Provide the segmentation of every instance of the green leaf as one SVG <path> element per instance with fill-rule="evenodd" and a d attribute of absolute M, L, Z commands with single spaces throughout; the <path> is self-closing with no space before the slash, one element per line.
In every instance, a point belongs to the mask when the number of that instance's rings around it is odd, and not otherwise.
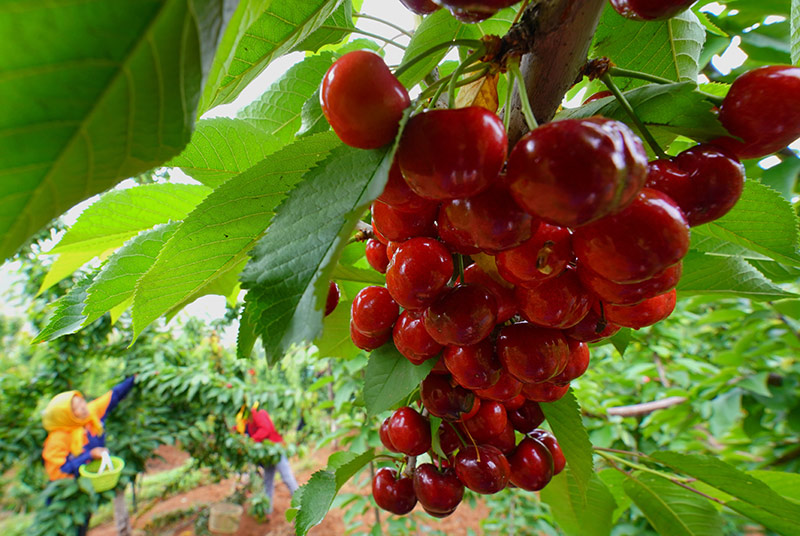
<path fill-rule="evenodd" d="M 761 178 L 761 182 L 781 193 L 786 200 L 791 202 L 794 192 L 795 185 L 800 174 L 800 158 L 795 156 L 787 158 L 779 164 L 765 170 Z"/>
<path fill-rule="evenodd" d="M 430 372 L 435 364 L 436 359 L 430 359 L 419 365 L 414 365 L 407 359 L 389 342 L 371 353 L 367 367 L 364 382 L 364 399 L 369 417 L 373 417 L 381 412 L 389 409 L 402 402 L 420 383 Z"/>
<path fill-rule="evenodd" d="M 258 338 L 258 334 L 256 330 L 255 319 L 246 304 L 239 321 L 239 329 L 237 333 L 237 358 L 242 359 L 250 358 L 256 342 Z"/>
<path fill-rule="evenodd" d="M 633 339 L 632 330 L 629 328 L 623 328 L 614 335 L 609 339 L 615 348 L 619 353 L 621 357 L 624 356 L 626 350 L 629 345 Z"/>
<path fill-rule="evenodd" d="M 326 45 L 338 43 L 345 39 L 351 32 L 342 30 L 327 28 L 325 27 L 336 27 L 354 29 L 355 25 L 353 21 L 353 5 L 352 0 L 345 0 L 323 23 L 321 28 L 317 29 L 295 48 L 296 51 L 305 51 L 316 52 L 322 47 Z"/>
<path fill-rule="evenodd" d="M 45 277 L 40 289 L 40 293 L 72 273 L 81 266 L 96 257 L 104 258 L 140 232 L 171 220 L 180 220 L 186 217 L 211 190 L 205 186 L 166 183 L 141 185 L 131 188 L 108 191 L 80 214 L 75 223 L 49 253 L 60 255 Z"/>
<path fill-rule="evenodd" d="M 311 528 L 319 524 L 324 518 L 332 504 L 337 492 L 336 477 L 334 473 L 327 471 L 316 471 L 306 484 L 301 487 L 302 491 L 299 508 L 295 521 L 295 535 L 300 536 L 306 535 Z"/>
<path fill-rule="evenodd" d="M 111 4 L 98 0 L 26 4 L 23 16 L 15 11 L 22 5 L 5 3 L 0 18 L 0 35 L 15 37 L 4 40 L 0 66 L 0 99 L 4 110 L 0 120 L 0 234 L 0 256 L 6 258 L 42 226 L 82 200 L 110 188 L 118 182 L 159 165 L 178 153 L 190 139 L 201 84 L 219 37 L 221 22 L 219 0 L 169 0 L 161 1 L 119 0 Z"/>
<path fill-rule="evenodd" d="M 348 359 L 354 357 L 363 351 L 354 345 L 350 337 L 350 302 L 340 302 L 336 309 L 329 315 L 324 318 L 323 323 L 323 330 L 322 335 L 314 342 L 319 351 L 319 355 L 323 357 L 334 357 L 342 359 Z"/>
<path fill-rule="evenodd" d="M 701 294 L 717 294 L 727 296 L 738 296 L 758 300 L 770 300 L 790 297 L 794 294 L 779 287 L 771 282 L 760 272 L 742 258 L 725 256 L 711 255 L 691 250 L 683 260 L 683 273 L 677 288 L 682 297 Z"/>
<path fill-rule="evenodd" d="M 730 212 L 718 220 L 693 228 L 692 233 L 721 239 L 765 255 L 778 262 L 792 266 L 800 266 L 800 255 L 798 251 L 798 233 L 797 218 L 791 205 L 776 191 L 755 181 L 747 181 L 740 200 Z"/>
<path fill-rule="evenodd" d="M 300 181 L 304 173 L 327 155 L 339 143 L 334 134 L 324 134 L 302 140 L 286 147 L 242 174 L 229 180 L 214 191 L 187 217 L 164 247 L 155 263 L 139 282 L 134 296 L 133 313 L 134 336 L 138 335 L 151 322 L 185 300 L 244 260 L 249 250 L 264 233 L 276 208 L 292 187 Z"/>
<path fill-rule="evenodd" d="M 385 285 L 385 276 L 373 270 L 338 264 L 334 269 L 332 279 L 379 285 Z"/>
<path fill-rule="evenodd" d="M 581 409 L 571 388 L 561 399 L 555 402 L 540 404 L 549 425 L 559 444 L 570 467 L 581 497 L 585 496 L 588 492 L 589 484 L 593 474 L 593 459 L 592 446 L 587 432 L 582 422 Z"/>
<path fill-rule="evenodd" d="M 747 474 L 767 484 L 773 490 L 784 497 L 796 502 L 800 502 L 800 474 L 794 473 L 776 471 L 758 470 L 747 471 Z"/>
<path fill-rule="evenodd" d="M 87 277 L 78 282 L 67 294 L 55 302 L 55 311 L 48 323 L 33 340 L 31 344 L 35 344 L 45 341 L 52 340 L 66 334 L 73 333 L 82 327 L 85 316 L 82 314 L 87 289 L 92 281 L 92 277 Z"/>
<path fill-rule="evenodd" d="M 698 62 L 706 36 L 705 29 L 695 14 L 690 10 L 666 21 L 644 22 L 627 19 L 618 14 L 610 5 L 606 6 L 596 33 L 592 53 L 593 57 L 606 56 L 616 65 L 622 68 L 648 73 L 675 81 L 696 81 L 699 68 Z M 629 89 L 647 83 L 641 80 L 619 78 L 615 79 L 622 89 Z"/>
<path fill-rule="evenodd" d="M 322 24 L 334 12 L 343 0 L 328 0 L 276 1 L 262 2 L 253 0 L 241 2 L 234 16 L 239 19 L 239 29 L 229 28 L 217 53 L 202 98 L 199 109 L 201 114 L 216 105 L 232 102 L 245 86 L 253 80 L 275 59 L 292 50 Z"/>
<path fill-rule="evenodd" d="M 351 478 L 366 465 L 375 458 L 375 450 L 371 448 L 364 452 L 359 454 L 348 452 L 338 452 L 331 455 L 328 460 L 327 469 L 335 474 L 337 487 L 337 491 Z"/>
<path fill-rule="evenodd" d="M 616 523 L 622 514 L 630 508 L 632 501 L 624 491 L 624 482 L 627 478 L 626 474 L 612 468 L 608 468 L 598 472 L 597 476 L 602 480 L 606 487 L 613 497 L 616 504 L 612 517 L 612 522 Z"/>
<path fill-rule="evenodd" d="M 606 536 L 611 533 L 612 523 L 612 515 L 616 507 L 616 503 L 613 496 L 603 482 L 595 474 L 591 477 L 585 497 L 581 494 L 578 483 L 572 474 L 571 470 L 567 468 L 554 478 L 540 493 L 541 500 L 549 505 L 552 513 L 560 529 L 568 536 Z"/>
<path fill-rule="evenodd" d="M 320 101 L 320 88 L 318 87 L 315 92 L 302 106 L 301 115 L 301 126 L 297 133 L 297 137 L 303 137 L 314 133 L 326 131 L 330 129 L 330 125 L 324 115 Z"/>
<path fill-rule="evenodd" d="M 723 533 L 723 521 L 719 513 L 709 501 L 658 476 L 637 472 L 623 483 L 625 491 L 644 514 L 650 523 L 662 536 L 717 536 Z"/>
<path fill-rule="evenodd" d="M 793 64 L 796 65 L 800 64 L 800 0 L 791 0 L 791 14 L 790 18 L 791 36 L 791 59 Z"/>

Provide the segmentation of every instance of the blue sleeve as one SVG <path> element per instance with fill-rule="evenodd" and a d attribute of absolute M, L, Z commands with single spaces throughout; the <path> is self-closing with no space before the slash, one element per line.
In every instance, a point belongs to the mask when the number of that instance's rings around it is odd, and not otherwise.
<path fill-rule="evenodd" d="M 84 464 L 89 462 L 91 459 L 90 451 L 86 451 L 78 456 L 76 456 L 69 454 L 65 462 L 61 467 L 60 470 L 65 473 L 74 475 L 75 477 L 79 477 L 79 467 Z"/>
<path fill-rule="evenodd" d="M 106 415 L 115 408 L 121 400 L 125 398 L 130 392 L 133 386 L 135 380 L 134 376 L 130 376 L 112 388 L 112 394 L 111 399 L 105 412 Z"/>

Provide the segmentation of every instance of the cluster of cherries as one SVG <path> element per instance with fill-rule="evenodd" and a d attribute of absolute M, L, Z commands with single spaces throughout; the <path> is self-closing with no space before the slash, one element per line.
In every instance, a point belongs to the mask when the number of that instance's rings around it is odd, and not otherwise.
<path fill-rule="evenodd" d="M 800 136 L 800 68 L 777 66 L 756 69 L 736 79 L 719 110 L 720 120 L 732 135 L 687 150 L 672 158 L 649 162 L 641 141 L 624 123 L 600 117 L 551 122 L 529 132 L 510 151 L 502 120 L 484 108 L 432 109 L 411 117 L 402 135 L 385 189 L 371 208 L 374 235 L 365 248 L 370 266 L 386 275 L 386 286 L 370 286 L 357 293 L 351 309 L 351 338 L 358 347 L 370 351 L 390 342 L 414 365 L 434 358 L 436 365 L 420 386 L 422 413 L 408 406 L 399 409 L 381 425 L 381 440 L 387 449 L 413 457 L 432 451 L 432 439 L 427 414 L 444 419 L 438 431 L 439 465 L 410 463 L 404 475 L 388 467 L 377 472 L 372 486 L 377 505 L 397 514 L 408 513 L 418 500 L 426 511 L 439 518 L 454 512 L 466 487 L 479 493 L 496 493 L 510 484 L 528 490 L 541 490 L 565 463 L 554 436 L 537 428 L 544 419 L 538 403 L 557 401 L 589 366 L 589 344 L 609 337 L 622 327 L 638 329 L 664 320 L 674 309 L 682 259 L 689 249 L 689 228 L 712 221 L 727 213 L 741 196 L 745 171 L 738 159 L 770 155 Z M 363 50 L 344 54 L 327 72 L 321 87 L 321 106 L 333 129 L 346 144 L 365 149 L 381 148 L 394 140 L 410 96 L 379 56 Z M 439 2 L 453 9 L 456 2 Z"/>

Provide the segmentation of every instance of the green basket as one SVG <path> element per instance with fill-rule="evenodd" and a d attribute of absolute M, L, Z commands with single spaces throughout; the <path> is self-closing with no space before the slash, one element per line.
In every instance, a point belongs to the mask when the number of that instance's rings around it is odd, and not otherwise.
<path fill-rule="evenodd" d="M 113 470 L 107 470 L 102 473 L 96 473 L 101 464 L 101 460 L 95 460 L 88 464 L 80 465 L 79 470 L 80 476 L 87 478 L 90 482 L 96 492 L 103 492 L 114 488 L 118 482 L 122 471 L 125 465 L 124 461 L 120 458 L 115 456 L 111 456 Z"/>

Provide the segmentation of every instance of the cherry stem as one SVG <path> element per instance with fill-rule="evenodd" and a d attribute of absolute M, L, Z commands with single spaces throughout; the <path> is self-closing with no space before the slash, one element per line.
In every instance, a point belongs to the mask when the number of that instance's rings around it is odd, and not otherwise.
<path fill-rule="evenodd" d="M 450 41 L 437 44 L 422 52 L 401 65 L 397 69 L 394 74 L 398 78 L 411 67 L 428 56 L 442 49 L 449 48 L 456 46 L 465 46 L 475 48 L 484 46 L 481 41 L 472 39 L 457 39 Z"/>
<path fill-rule="evenodd" d="M 519 92 L 523 115 L 528 126 L 532 130 L 539 126 L 532 109 L 528 93 L 525 87 L 524 78 L 519 67 L 519 59 L 516 58 L 508 62 L 507 68 L 513 75 Z"/>
<path fill-rule="evenodd" d="M 413 36 L 413 33 L 408 31 L 400 26 L 394 24 L 389 21 L 383 19 L 369 14 L 363 13 L 354 13 L 353 16 L 357 18 L 362 18 L 375 21 L 386 25 L 400 32 L 410 38 Z"/>
<path fill-rule="evenodd" d="M 505 110 L 503 116 L 504 127 L 507 134 L 509 130 L 511 116 L 510 109 L 510 104 L 512 99 L 514 86 L 514 82 L 515 76 L 511 71 L 507 71 L 506 74 L 507 84 L 505 102 Z"/>
<path fill-rule="evenodd" d="M 427 99 L 434 89 L 432 102 L 435 103 L 452 78 L 452 73 L 432 83 L 424 90 L 420 94 L 418 99 L 422 100 Z M 481 78 L 485 75 L 489 68 L 484 65 L 474 65 L 464 70 L 465 73 L 478 71 L 475 75 L 457 82 L 457 86 L 460 87 L 473 82 Z"/>
<path fill-rule="evenodd" d="M 642 136 L 647 142 L 658 158 L 664 159 L 669 158 L 656 141 L 645 125 L 638 116 L 631 105 L 622 93 L 617 85 L 613 81 L 610 75 L 606 73 L 600 79 L 612 93 L 634 123 L 638 128 Z"/>
<path fill-rule="evenodd" d="M 610 67 L 607 72 L 610 76 L 618 76 L 643 80 L 653 82 L 659 84 L 672 84 L 676 83 L 675 81 L 649 74 L 637 71 L 619 68 L 620 67 Z"/>
<path fill-rule="evenodd" d="M 456 102 L 456 98 L 455 94 L 457 86 L 458 79 L 465 69 L 473 64 L 477 63 L 485 54 L 485 48 L 481 42 L 481 45 L 474 51 L 461 63 L 456 68 L 452 74 L 449 82 L 448 95 L 448 108 L 455 108 Z"/>
<path fill-rule="evenodd" d="M 457 281 L 460 281 L 463 285 L 464 281 L 464 273 L 465 267 L 464 256 L 458 253 L 455 254 L 457 277 Z"/>
<path fill-rule="evenodd" d="M 468 446 L 468 444 L 461 434 L 458 429 L 453 423 L 448 421 L 447 423 L 453 430 L 454 431 L 464 447 Z"/>
<path fill-rule="evenodd" d="M 404 51 L 407 47 L 388 38 L 356 28 L 351 28 L 332 25 L 323 25 L 318 28 L 322 29 L 335 30 L 358 34 L 380 40 L 388 44 L 390 44 Z"/>

